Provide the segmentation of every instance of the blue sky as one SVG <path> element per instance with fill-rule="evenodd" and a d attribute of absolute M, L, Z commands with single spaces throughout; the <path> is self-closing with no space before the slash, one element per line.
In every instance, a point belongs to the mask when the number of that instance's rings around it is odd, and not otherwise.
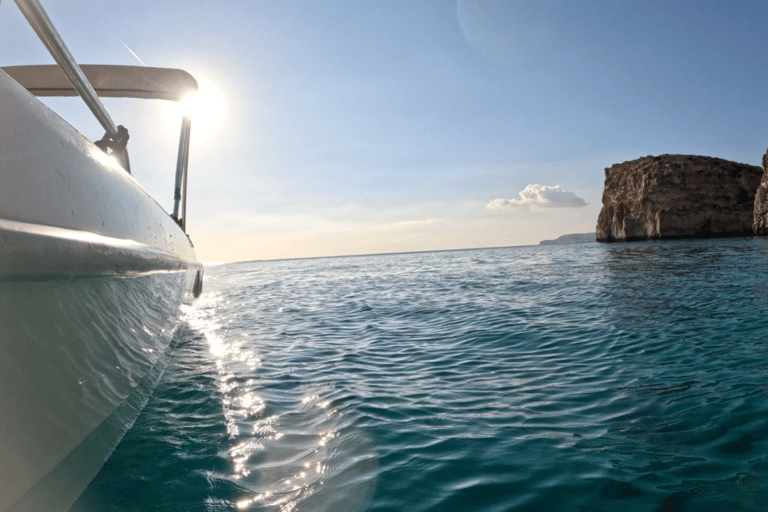
<path fill-rule="evenodd" d="M 185 68 L 225 97 L 224 122 L 216 135 L 197 140 L 193 121 L 188 229 L 201 259 L 223 261 L 534 244 L 566 233 L 593 231 L 600 206 L 605 167 L 642 156 L 673 153 L 709 155 L 758 165 L 768 143 L 768 1 L 550 1 L 522 2 L 493 0 L 267 1 L 242 2 L 42 0 L 50 16 L 79 63 L 140 64 L 127 47 L 148 65 Z M 168 127 L 163 102 L 105 101 L 117 123 L 129 127 L 133 175 L 170 210 L 177 129 Z M 0 4 L 0 65 L 53 62 L 11 1 Z M 103 132 L 76 99 L 49 100 L 48 104 L 93 140 Z"/>

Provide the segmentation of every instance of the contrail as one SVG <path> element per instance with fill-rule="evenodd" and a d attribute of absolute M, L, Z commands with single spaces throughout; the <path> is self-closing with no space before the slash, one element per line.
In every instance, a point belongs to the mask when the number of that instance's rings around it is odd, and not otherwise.
<path fill-rule="evenodd" d="M 122 41 L 120 41 L 127 50 L 144 66 L 147 67 L 147 66 L 139 57 L 135 52 L 128 47 L 128 45 L 121 40 Z"/>

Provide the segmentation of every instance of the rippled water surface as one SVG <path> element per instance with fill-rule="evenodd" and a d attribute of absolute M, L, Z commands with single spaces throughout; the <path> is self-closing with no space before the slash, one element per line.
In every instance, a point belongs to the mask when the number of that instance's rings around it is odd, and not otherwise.
<path fill-rule="evenodd" d="M 187 310 L 183 335 L 152 400 L 76 507 L 94 510 L 445 511 L 768 511 L 768 239 L 741 239 L 531 247 L 233 264 L 208 267 L 205 294 Z"/>

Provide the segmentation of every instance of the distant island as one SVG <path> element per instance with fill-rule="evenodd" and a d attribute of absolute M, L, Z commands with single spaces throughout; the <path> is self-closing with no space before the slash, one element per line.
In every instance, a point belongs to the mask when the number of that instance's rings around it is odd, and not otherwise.
<path fill-rule="evenodd" d="M 554 240 L 544 240 L 539 243 L 539 245 L 551 245 L 570 244 L 585 243 L 596 242 L 596 232 L 590 233 L 576 233 L 563 235 Z"/>

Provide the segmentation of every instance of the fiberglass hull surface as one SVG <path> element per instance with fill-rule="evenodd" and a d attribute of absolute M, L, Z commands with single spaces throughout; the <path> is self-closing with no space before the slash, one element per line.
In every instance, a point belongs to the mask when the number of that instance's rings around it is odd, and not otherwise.
<path fill-rule="evenodd" d="M 190 288 L 193 276 L 180 272 L 133 277 L 107 277 L 0 283 L 0 399 L 1 509 L 10 511 L 31 510 L 67 510 L 98 471 L 140 411 L 157 382 L 164 364 L 163 357 L 172 343 L 182 297 L 177 291 L 184 286 Z"/>
<path fill-rule="evenodd" d="M 168 351 L 177 325 L 180 306 L 190 295 L 203 270 L 186 235 L 134 179 L 94 145 L 7 76 L 0 71 L 0 110 L 3 122 L 0 143 L 0 509 L 4 511 L 37 510 L 67 510 L 98 471 L 144 405 L 163 369 L 163 355 Z"/>

